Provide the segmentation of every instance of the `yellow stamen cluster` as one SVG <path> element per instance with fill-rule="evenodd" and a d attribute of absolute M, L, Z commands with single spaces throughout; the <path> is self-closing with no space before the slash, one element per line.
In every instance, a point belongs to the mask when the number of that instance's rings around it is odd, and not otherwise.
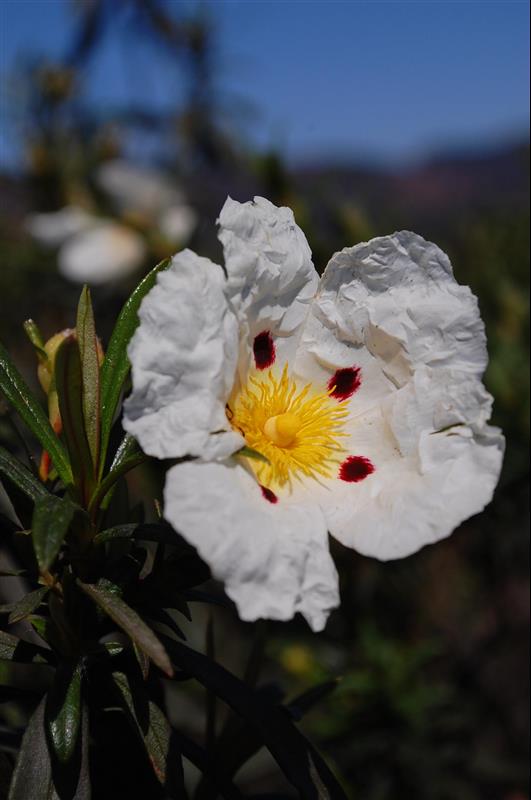
<path fill-rule="evenodd" d="M 287 364 L 279 379 L 270 370 L 264 378 L 253 375 L 229 405 L 227 413 L 233 427 L 243 434 L 248 446 L 264 456 L 269 463 L 249 458 L 249 463 L 255 472 L 260 483 L 266 487 L 283 486 L 291 481 L 293 477 L 310 476 L 330 476 L 340 460 L 339 456 L 343 451 L 340 441 L 345 434 L 342 430 L 347 411 L 345 401 L 338 402 L 330 397 L 331 391 L 313 392 L 311 383 L 301 388 L 288 375 Z"/>

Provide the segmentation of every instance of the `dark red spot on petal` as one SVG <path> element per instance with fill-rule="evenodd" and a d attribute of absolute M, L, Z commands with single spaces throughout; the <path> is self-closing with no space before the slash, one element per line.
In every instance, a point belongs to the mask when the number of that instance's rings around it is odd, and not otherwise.
<path fill-rule="evenodd" d="M 263 497 L 271 503 L 275 504 L 278 502 L 278 498 L 273 491 L 268 488 L 261 485 L 260 487 L 262 492 Z"/>
<path fill-rule="evenodd" d="M 345 400 L 352 396 L 357 391 L 361 385 L 361 368 L 354 365 L 354 367 L 338 369 L 328 382 L 328 388 L 331 393 L 331 396 L 339 400 Z"/>
<path fill-rule="evenodd" d="M 268 368 L 274 363 L 276 355 L 275 347 L 270 331 L 264 331 L 255 337 L 253 345 L 253 350 L 256 367 L 261 370 Z"/>
<path fill-rule="evenodd" d="M 352 482 L 356 483 L 363 480 L 375 471 L 375 468 L 371 461 L 365 457 L 361 456 L 350 456 L 341 464 L 339 472 L 339 478 L 347 482 Z"/>

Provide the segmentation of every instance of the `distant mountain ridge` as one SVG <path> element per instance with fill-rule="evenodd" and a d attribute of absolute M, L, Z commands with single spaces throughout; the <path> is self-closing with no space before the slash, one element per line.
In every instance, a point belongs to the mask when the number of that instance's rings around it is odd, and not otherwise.
<path fill-rule="evenodd" d="M 466 151 L 433 157 L 421 165 L 402 170 L 389 170 L 353 165 L 322 166 L 314 165 L 298 168 L 292 176 L 297 190 L 312 203 L 312 198 L 328 199 L 338 202 L 358 204 L 376 221 L 389 215 L 396 219 L 432 220 L 441 215 L 447 220 L 474 211 L 488 211 L 524 212 L 529 206 L 529 141 L 523 141 L 513 145 L 476 153 Z"/>

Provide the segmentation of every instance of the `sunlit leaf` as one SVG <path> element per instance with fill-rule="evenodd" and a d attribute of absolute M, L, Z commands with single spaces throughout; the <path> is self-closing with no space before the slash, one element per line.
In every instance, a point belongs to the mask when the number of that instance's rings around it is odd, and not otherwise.
<path fill-rule="evenodd" d="M 86 285 L 82 291 L 78 304 L 76 326 L 77 337 L 81 362 L 82 378 L 82 404 L 85 430 L 91 454 L 95 472 L 97 472 L 99 459 L 101 414 L 100 403 L 100 371 L 97 340 L 94 317 L 90 293 Z"/>
<path fill-rule="evenodd" d="M 127 355 L 127 347 L 138 324 L 138 310 L 142 300 L 155 284 L 158 273 L 169 266 L 170 260 L 166 259 L 157 265 L 139 284 L 125 304 L 118 318 L 108 345 L 101 372 L 101 405 L 102 409 L 101 430 L 101 460 L 104 464 L 111 428 L 125 380 L 129 372 L 130 364 Z"/>

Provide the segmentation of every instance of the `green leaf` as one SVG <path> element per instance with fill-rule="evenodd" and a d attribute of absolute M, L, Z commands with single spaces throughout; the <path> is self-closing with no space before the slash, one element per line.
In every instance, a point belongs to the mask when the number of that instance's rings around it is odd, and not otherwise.
<path fill-rule="evenodd" d="M 95 475 L 98 471 L 100 440 L 101 413 L 100 404 L 100 373 L 98 353 L 98 344 L 90 292 L 87 286 L 84 286 L 79 301 L 77 312 L 76 330 L 81 362 L 82 380 L 82 404 L 85 430 L 92 458 Z"/>
<path fill-rule="evenodd" d="M 52 772 L 52 764 L 46 735 L 45 720 L 46 697 L 44 697 L 31 718 L 26 728 L 17 760 L 9 793 L 8 800 L 86 800 L 90 800 L 91 794 L 90 786 L 88 748 L 89 741 L 88 726 L 88 715 L 86 709 L 82 708 L 81 733 L 78 737 L 79 745 L 76 750 L 75 757 L 66 768 L 59 763 Z"/>
<path fill-rule="evenodd" d="M 48 357 L 45 351 L 45 342 L 41 332 L 36 323 L 32 319 L 28 319 L 23 324 L 24 330 L 29 340 L 33 345 L 40 359 L 47 360 Z"/>
<path fill-rule="evenodd" d="M 57 350 L 55 364 L 55 379 L 64 434 L 74 475 L 74 483 L 79 490 L 83 504 L 87 502 L 94 484 L 94 471 L 92 458 L 86 432 L 83 411 L 83 381 L 80 351 L 76 336 L 73 334 L 65 338 Z"/>
<path fill-rule="evenodd" d="M 145 295 L 152 289 L 155 284 L 158 273 L 168 267 L 171 259 L 166 259 L 157 265 L 139 284 L 125 304 L 119 316 L 109 343 L 101 371 L 101 389 L 102 409 L 101 432 L 101 463 L 104 464 L 110 432 L 124 382 L 129 372 L 130 364 L 127 355 L 127 347 L 138 324 L 138 312 L 140 304 Z"/>
<path fill-rule="evenodd" d="M 28 620 L 34 630 L 50 647 L 55 653 L 63 654 L 65 649 L 64 644 L 64 639 L 55 622 L 48 616 L 43 616 L 35 614 L 31 614 L 28 618 Z"/>
<path fill-rule="evenodd" d="M 35 553 L 40 569 L 44 571 L 49 568 L 57 556 L 75 513 L 79 508 L 68 497 L 60 498 L 54 495 L 49 494 L 38 499 L 35 505 L 32 522 L 32 536 Z"/>
<path fill-rule="evenodd" d="M 129 434 L 125 434 L 114 456 L 109 472 L 115 474 L 124 462 L 129 462 L 131 458 L 141 452 L 135 439 Z M 106 494 L 103 498 L 101 494 L 98 495 L 103 499 L 96 501 L 100 503 L 100 508 L 106 510 L 109 506 L 113 497 L 117 485 L 115 481 L 110 489 L 106 490 Z"/>
<path fill-rule="evenodd" d="M 25 641 L 15 636 L 0 630 L 0 660 L 6 660 L 18 663 L 30 663 L 34 661 L 44 662 L 48 660 L 47 657 L 50 653 L 40 646 Z"/>
<path fill-rule="evenodd" d="M 37 589 L 27 594 L 22 598 L 14 603 L 0 607 L 0 613 L 9 613 L 8 624 L 13 624 L 24 619 L 33 613 L 38 607 L 49 590 L 46 586 Z"/>
<path fill-rule="evenodd" d="M 17 760 L 9 793 L 8 800 L 60 800 L 53 786 L 51 766 L 45 734 L 44 723 L 44 715 L 45 699 L 43 699 L 32 716 L 26 728 Z"/>
<path fill-rule="evenodd" d="M 29 469 L 4 448 L 0 446 L 0 473 L 2 473 L 9 479 L 28 497 L 34 501 L 41 497 L 47 496 L 48 492 L 42 483 L 33 475 Z"/>
<path fill-rule="evenodd" d="M 131 686 L 129 679 L 123 672 L 113 672 L 112 678 L 128 716 L 142 741 L 145 747 L 157 778 L 162 785 L 170 792 L 172 797 L 183 797 L 184 789 L 182 767 L 180 753 L 176 753 L 172 745 L 172 731 L 168 721 L 162 711 L 148 696 L 143 686 L 139 685 Z M 176 760 L 179 768 L 174 769 Z"/>
<path fill-rule="evenodd" d="M 274 758 L 286 777 L 299 792 L 301 797 L 311 800 L 346 800 L 346 795 L 323 760 L 294 724 L 285 710 L 263 697 L 218 664 L 180 642 L 161 636 L 162 640 L 175 665 L 198 680 L 204 687 L 213 692 L 244 720 L 254 735 L 259 737 Z"/>
<path fill-rule="evenodd" d="M 105 478 L 97 487 L 90 501 L 89 507 L 89 511 L 97 509 L 102 502 L 118 480 L 121 477 L 131 470 L 145 461 L 148 457 L 139 450 L 136 454 L 132 455 L 128 458 L 123 460 L 107 474 Z"/>
<path fill-rule="evenodd" d="M 11 360 L 4 346 L 0 343 L 0 389 L 19 414 L 25 423 L 48 453 L 59 476 L 66 487 L 72 483 L 72 473 L 66 452 L 61 442 L 54 432 L 45 413 L 33 395 Z"/>
<path fill-rule="evenodd" d="M 244 446 L 233 455 L 243 457 L 249 458 L 263 462 L 269 464 L 270 462 L 268 458 L 261 453 L 252 448 L 248 446 Z"/>
<path fill-rule="evenodd" d="M 178 746 L 183 756 L 195 766 L 208 784 L 210 790 L 214 789 L 217 790 L 215 796 L 225 798 L 225 800 L 243 800 L 243 796 L 233 782 L 228 778 L 217 768 L 216 763 L 203 748 L 195 742 L 174 729 L 173 734 Z M 200 800 L 196 790 L 195 799 Z"/>
<path fill-rule="evenodd" d="M 171 663 L 164 647 L 153 632 L 133 609 L 128 606 L 116 593 L 109 588 L 101 585 L 87 584 L 78 580 L 78 583 L 85 593 L 105 611 L 109 617 L 125 631 L 130 637 L 151 659 L 164 673 L 171 677 L 173 673 Z"/>
<path fill-rule="evenodd" d="M 136 523 L 126 524 L 113 527 L 100 532 L 93 539 L 94 544 L 98 545 L 110 541 L 118 539 L 128 539 L 132 537 L 134 530 L 138 527 Z"/>
<path fill-rule="evenodd" d="M 312 687 L 291 701 L 286 707 L 291 716 L 298 721 L 316 705 L 329 694 L 337 688 L 339 683 L 339 679 L 334 679 L 322 683 Z"/>
<path fill-rule="evenodd" d="M 80 664 L 73 665 L 63 665 L 56 670 L 53 683 L 47 697 L 45 715 L 48 737 L 55 755 L 62 764 L 67 763 L 72 757 L 77 741 L 81 720 L 81 698 L 82 672 Z"/>

